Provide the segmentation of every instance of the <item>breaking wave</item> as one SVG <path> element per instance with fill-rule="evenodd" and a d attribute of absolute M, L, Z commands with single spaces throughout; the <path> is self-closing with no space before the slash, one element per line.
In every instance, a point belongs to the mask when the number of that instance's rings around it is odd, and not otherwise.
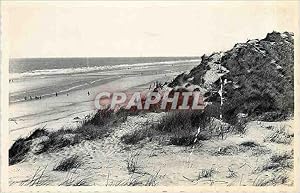
<path fill-rule="evenodd" d="M 15 73 L 10 73 L 10 78 L 12 79 L 16 79 L 24 77 L 42 76 L 51 75 L 72 74 L 89 72 L 98 71 L 105 71 L 121 69 L 136 69 L 134 70 L 140 69 L 147 68 L 150 66 L 152 66 L 161 64 L 168 65 L 186 63 L 192 63 L 200 61 L 199 59 L 193 59 L 195 60 L 190 60 L 170 61 L 157 62 L 147 63 L 127 64 L 112 65 L 100 66 L 87 67 L 73 68 L 52 69 L 39 70 L 29 71 L 31 72 Z"/>

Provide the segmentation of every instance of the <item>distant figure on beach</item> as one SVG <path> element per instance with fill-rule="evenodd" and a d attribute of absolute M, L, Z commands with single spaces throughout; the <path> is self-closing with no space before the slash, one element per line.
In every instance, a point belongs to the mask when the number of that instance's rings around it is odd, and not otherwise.
<path fill-rule="evenodd" d="M 32 97 L 30 95 L 30 100 L 32 100 Z"/>
<path fill-rule="evenodd" d="M 25 102 L 27 99 L 26 95 L 24 98 Z"/>
<path fill-rule="evenodd" d="M 57 91 L 55 95 L 58 96 Z"/>
<path fill-rule="evenodd" d="M 68 97 L 68 92 L 67 95 Z"/>
<path fill-rule="evenodd" d="M 90 93 L 88 90 L 88 95 L 89 97 Z"/>

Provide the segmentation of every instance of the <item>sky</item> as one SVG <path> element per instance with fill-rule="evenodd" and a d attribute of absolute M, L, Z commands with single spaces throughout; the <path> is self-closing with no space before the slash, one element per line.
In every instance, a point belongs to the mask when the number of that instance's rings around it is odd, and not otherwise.
<path fill-rule="evenodd" d="M 230 49 L 235 43 L 245 42 L 249 39 L 264 38 L 268 32 L 277 31 L 294 31 L 296 22 L 297 2 L 231 2 L 204 1 L 200 2 L 193 1 L 185 2 L 176 1 L 172 2 L 137 2 L 133 1 L 119 2 L 115 1 L 109 2 L 102 1 L 82 2 L 45 2 L 19 2 L 3 2 L 2 8 L 4 24 L 3 29 L 5 36 L 6 47 L 10 58 L 29 57 L 80 57 L 157 56 L 199 56 L 216 51 L 224 51 Z"/>

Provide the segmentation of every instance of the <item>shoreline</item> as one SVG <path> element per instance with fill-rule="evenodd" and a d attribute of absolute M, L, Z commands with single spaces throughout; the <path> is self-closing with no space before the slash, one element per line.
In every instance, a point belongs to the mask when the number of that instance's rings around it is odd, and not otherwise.
<path fill-rule="evenodd" d="M 68 97 L 64 91 L 56 97 L 55 96 L 43 97 L 40 99 L 23 102 L 11 103 L 10 106 L 10 119 L 9 123 L 10 129 L 10 146 L 17 138 L 25 136 L 37 128 L 45 127 L 51 130 L 56 130 L 62 127 L 73 127 L 78 124 L 77 120 L 74 120 L 75 117 L 84 117 L 92 113 L 95 113 L 95 107 L 93 106 L 94 98 L 98 92 L 108 90 L 122 91 L 134 89 L 144 89 L 149 88 L 145 85 L 157 80 L 163 80 L 168 81 L 178 74 L 178 71 L 172 69 L 170 72 L 164 73 L 165 71 L 158 72 L 152 69 L 146 72 L 142 70 L 130 72 L 131 74 L 135 74 L 135 76 L 118 75 L 106 79 L 94 80 L 93 84 L 89 84 L 88 87 L 83 86 L 68 93 Z M 87 92 L 90 92 L 90 96 L 87 96 Z M 192 66 L 191 64 L 187 64 L 187 66 Z M 111 72 L 104 72 L 107 74 Z"/>
<path fill-rule="evenodd" d="M 56 92 L 63 94 L 69 91 L 75 91 L 80 89 L 85 86 L 93 87 L 93 83 L 108 79 L 113 79 L 118 78 L 124 76 L 138 76 L 143 74 L 143 72 L 147 73 L 152 72 L 154 75 L 154 72 L 159 72 L 156 65 L 161 65 L 163 71 L 170 67 L 174 68 L 176 72 L 178 72 L 176 69 L 186 70 L 179 65 L 190 67 L 192 67 L 200 62 L 202 60 L 181 60 L 177 61 L 170 61 L 151 63 L 146 63 L 130 64 L 128 68 L 122 69 L 120 67 L 113 69 L 99 70 L 101 69 L 94 69 L 94 67 L 88 67 L 78 68 L 77 70 L 83 70 L 82 72 L 78 71 L 78 72 L 74 69 L 67 70 L 73 73 L 62 74 L 62 71 L 58 74 L 54 74 L 50 73 L 53 69 L 49 69 L 50 74 L 38 74 L 32 77 L 28 76 L 23 76 L 10 83 L 10 87 L 13 89 L 10 93 L 10 98 L 9 103 L 11 104 L 21 102 L 25 102 L 24 98 L 24 94 L 28 96 L 32 93 L 33 101 L 37 91 L 48 88 L 47 87 L 39 87 L 35 90 L 23 90 L 27 86 L 22 86 L 21 82 L 31 80 L 29 79 L 36 80 L 44 79 L 51 81 L 51 78 L 55 77 L 59 78 L 70 77 L 78 77 L 82 83 L 80 84 L 74 82 L 70 85 L 66 85 L 67 87 L 62 90 L 59 90 L 55 92 L 43 94 L 38 94 L 38 96 L 47 97 L 53 96 Z M 88 80 L 80 79 L 82 76 L 90 78 Z M 14 91 L 14 87 L 19 88 L 19 91 Z M 84 71 L 83 68 L 91 68 L 87 71 Z M 63 71 L 67 69 L 54 69 L 59 71 L 59 70 Z M 95 78 L 101 76 L 101 79 Z M 20 85 L 16 87 L 16 83 Z M 54 88 L 48 87 L 50 90 Z M 58 80 L 57 84 L 61 83 Z M 113 78 L 110 76 L 116 76 Z M 21 94 L 22 96 L 17 97 Z M 26 100 L 29 101 L 29 99 Z"/>

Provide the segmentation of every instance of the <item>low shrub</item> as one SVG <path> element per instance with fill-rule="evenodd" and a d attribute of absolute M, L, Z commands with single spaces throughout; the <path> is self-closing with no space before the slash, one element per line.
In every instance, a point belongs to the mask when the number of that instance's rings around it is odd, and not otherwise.
<path fill-rule="evenodd" d="M 13 145 L 10 147 L 9 152 L 9 165 L 13 165 L 23 160 L 30 149 L 31 141 L 25 140 L 27 139 L 20 138 L 19 139 L 15 141 Z"/>
<path fill-rule="evenodd" d="M 77 168 L 81 166 L 82 164 L 83 163 L 79 160 L 79 156 L 75 155 L 72 156 L 68 158 L 64 159 L 61 161 L 59 163 L 56 167 L 53 168 L 54 171 L 68 171 L 74 168 Z"/>
<path fill-rule="evenodd" d="M 240 142 L 240 146 L 249 147 L 256 147 L 260 145 L 253 141 L 245 141 L 241 143 Z"/>
<path fill-rule="evenodd" d="M 294 135 L 294 134 L 289 133 L 289 130 L 284 127 L 280 127 L 282 128 L 273 129 L 275 130 L 265 138 L 264 141 L 267 141 L 275 143 L 290 144 L 292 142 Z"/>
<path fill-rule="evenodd" d="M 106 126 L 99 127 L 91 124 L 87 124 L 78 128 L 74 131 L 77 135 L 78 136 L 83 140 L 93 140 L 102 138 L 108 133 L 110 128 L 109 127 L 105 125 Z"/>
<path fill-rule="evenodd" d="M 293 169 L 294 165 L 294 159 L 293 161 L 294 156 L 293 155 L 293 151 L 291 151 L 289 152 L 279 153 L 273 154 L 267 162 L 261 167 L 260 171 L 267 171 L 271 170 L 276 171 L 284 169 Z"/>
<path fill-rule="evenodd" d="M 147 129 L 143 129 L 135 130 L 132 132 L 124 134 L 121 138 L 121 141 L 126 144 L 134 145 L 138 143 L 138 142 L 143 140 L 149 137 L 151 138 L 154 134 L 155 130 L 153 130 L 146 128 Z"/>
<path fill-rule="evenodd" d="M 147 128 L 134 131 L 126 134 L 121 137 L 121 141 L 126 144 L 133 144 L 133 145 L 146 138 L 163 139 L 163 143 L 168 142 L 167 144 L 182 146 L 187 146 L 191 145 L 196 141 L 209 139 L 211 136 L 210 132 L 206 132 L 210 129 L 209 127 L 210 117 L 201 110 L 196 111 L 190 110 L 184 111 L 175 111 L 166 113 L 158 123 L 153 123 Z M 201 128 L 201 132 L 197 134 L 199 126 Z"/>

